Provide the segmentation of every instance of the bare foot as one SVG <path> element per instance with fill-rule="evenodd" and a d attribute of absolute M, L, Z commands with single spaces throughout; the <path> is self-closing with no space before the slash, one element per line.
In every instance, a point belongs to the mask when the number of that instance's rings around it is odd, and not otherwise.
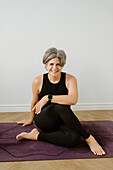
<path fill-rule="evenodd" d="M 105 155 L 106 153 L 105 152 L 95 139 L 91 134 L 89 138 L 85 140 L 89 146 L 91 150 L 94 154 L 95 155 Z"/>
<path fill-rule="evenodd" d="M 38 140 L 37 138 L 39 133 L 39 132 L 35 127 L 30 133 L 24 132 L 23 132 L 16 136 L 16 139 L 19 140 L 25 139 Z"/>

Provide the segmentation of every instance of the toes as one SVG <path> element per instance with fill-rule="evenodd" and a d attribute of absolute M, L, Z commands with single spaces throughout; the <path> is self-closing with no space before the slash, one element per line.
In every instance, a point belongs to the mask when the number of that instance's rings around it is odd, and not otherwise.
<path fill-rule="evenodd" d="M 104 150 L 102 149 L 101 148 L 102 155 L 105 155 L 106 154 Z"/>
<path fill-rule="evenodd" d="M 24 132 L 23 132 L 18 135 L 16 137 L 17 140 L 20 140 L 24 138 L 23 135 L 24 137 Z"/>
<path fill-rule="evenodd" d="M 18 136 L 17 134 L 16 139 L 19 140 L 18 138 L 19 134 Z"/>
<path fill-rule="evenodd" d="M 17 140 L 21 140 L 21 136 L 19 135 L 17 135 L 16 138 Z"/>
<path fill-rule="evenodd" d="M 105 152 L 101 150 L 90 150 L 92 151 L 94 155 L 99 155 L 100 156 L 105 154 Z"/>
<path fill-rule="evenodd" d="M 94 155 L 96 155 L 98 154 L 94 151 L 93 150 Z"/>
<path fill-rule="evenodd" d="M 103 153 L 103 155 L 107 154 L 104 152 L 106 151 L 101 152 Z"/>
<path fill-rule="evenodd" d="M 104 155 L 106 154 L 105 151 L 101 150 L 103 151 L 101 151 L 103 156 Z"/>
<path fill-rule="evenodd" d="M 101 155 L 105 155 L 105 152 L 102 148 L 101 146 L 100 151 Z"/>
<path fill-rule="evenodd" d="M 98 156 L 105 155 L 105 152 L 101 150 L 98 150 L 93 153 L 96 155 L 100 155 Z"/>
<path fill-rule="evenodd" d="M 92 151 L 94 155 L 96 155 L 96 151 L 95 151 L 91 149 L 91 151 Z"/>
<path fill-rule="evenodd" d="M 97 155 L 101 156 L 103 154 L 101 153 L 103 152 L 99 151 L 98 150 Z"/>

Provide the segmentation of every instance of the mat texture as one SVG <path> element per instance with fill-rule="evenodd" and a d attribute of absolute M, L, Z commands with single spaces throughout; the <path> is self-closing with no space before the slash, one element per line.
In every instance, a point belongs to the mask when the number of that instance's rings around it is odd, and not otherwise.
<path fill-rule="evenodd" d="M 17 141 L 15 138 L 16 135 L 24 131 L 29 132 L 36 126 L 33 124 L 29 126 L 24 127 L 15 123 L 0 123 L 0 162 L 13 161 L 26 161 L 41 160 L 45 160 L 66 159 L 73 159 L 94 158 L 108 158 L 113 157 L 113 121 L 81 121 L 82 125 L 85 127 L 88 132 L 92 134 L 104 149 L 106 151 L 106 155 L 104 156 L 95 156 L 90 150 L 88 146 L 85 141 L 81 138 L 81 140 L 76 147 L 72 148 L 68 148 L 59 146 L 44 142 L 38 141 L 33 141 L 27 140 Z"/>

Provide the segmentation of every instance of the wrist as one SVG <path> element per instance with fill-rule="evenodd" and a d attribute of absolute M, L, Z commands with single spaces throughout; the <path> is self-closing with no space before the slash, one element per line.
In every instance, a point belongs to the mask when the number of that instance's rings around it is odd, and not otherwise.
<path fill-rule="evenodd" d="M 31 123 L 33 122 L 33 118 L 32 121 L 30 118 L 29 121 Z"/>
<path fill-rule="evenodd" d="M 52 94 L 48 94 L 48 102 L 51 102 L 52 98 Z"/>
<path fill-rule="evenodd" d="M 44 98 L 45 103 L 49 102 L 48 101 L 48 95 L 45 95 Z"/>

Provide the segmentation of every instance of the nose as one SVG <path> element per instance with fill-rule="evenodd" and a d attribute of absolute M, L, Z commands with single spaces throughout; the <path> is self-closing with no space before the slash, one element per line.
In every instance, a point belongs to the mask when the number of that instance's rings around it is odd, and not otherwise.
<path fill-rule="evenodd" d="M 57 69 L 57 65 L 54 64 L 53 67 L 54 70 Z"/>

